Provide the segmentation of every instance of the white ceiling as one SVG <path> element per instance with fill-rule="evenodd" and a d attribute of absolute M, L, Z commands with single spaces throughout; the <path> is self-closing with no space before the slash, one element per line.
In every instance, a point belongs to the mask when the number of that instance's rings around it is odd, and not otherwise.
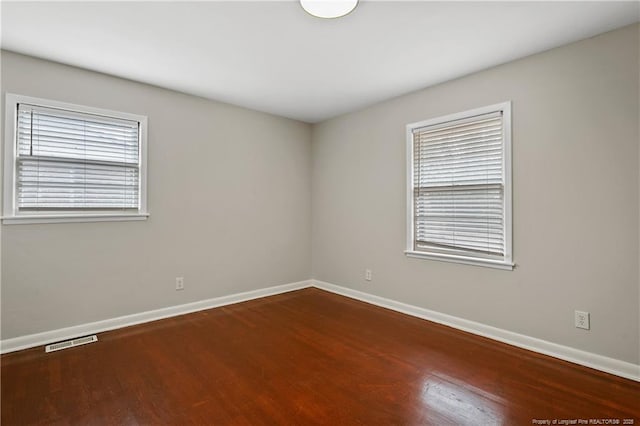
<path fill-rule="evenodd" d="M 263 2 L 1 2 L 2 48 L 230 103 L 308 122 L 317 122 L 392 97 L 629 24 L 639 20 L 639 2 L 381 2 L 364 0 L 351 14 L 339 19 L 325 20 L 307 15 L 296 1 Z"/>

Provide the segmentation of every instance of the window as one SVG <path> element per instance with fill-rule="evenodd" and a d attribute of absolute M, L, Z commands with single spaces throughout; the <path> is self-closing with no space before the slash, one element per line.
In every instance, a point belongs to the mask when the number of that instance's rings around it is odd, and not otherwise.
<path fill-rule="evenodd" d="M 146 117 L 11 94 L 6 94 L 6 119 L 3 223 L 27 223 L 116 220 L 146 220 Z"/>
<path fill-rule="evenodd" d="M 513 268 L 511 248 L 511 195 L 510 102 L 407 125 L 408 191 L 407 256 L 417 257 L 509 269 Z"/>

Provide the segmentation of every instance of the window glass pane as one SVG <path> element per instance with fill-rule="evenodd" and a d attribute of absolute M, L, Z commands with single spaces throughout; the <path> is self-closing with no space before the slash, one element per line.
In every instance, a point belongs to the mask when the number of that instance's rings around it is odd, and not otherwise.
<path fill-rule="evenodd" d="M 500 110 L 491 113 L 467 117 L 459 120 L 444 122 L 413 129 L 413 250 L 445 254 L 459 254 L 502 259 L 505 255 L 504 158 L 503 116 Z"/>
<path fill-rule="evenodd" d="M 16 200 L 19 210 L 84 210 L 139 209 L 139 122 L 26 104 L 19 104 L 17 126 L 17 177 Z"/>

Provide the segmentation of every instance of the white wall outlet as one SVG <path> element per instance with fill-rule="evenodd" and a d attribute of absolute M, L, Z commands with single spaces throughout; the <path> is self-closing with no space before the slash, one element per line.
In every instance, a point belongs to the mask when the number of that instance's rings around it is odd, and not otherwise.
<path fill-rule="evenodd" d="M 183 290 L 184 288 L 184 278 L 182 277 L 176 277 L 175 282 L 175 289 L 178 290 Z"/>
<path fill-rule="evenodd" d="M 365 272 L 365 280 L 368 281 L 372 281 L 372 270 L 368 269 L 366 269 Z"/>
<path fill-rule="evenodd" d="M 575 327 L 589 330 L 590 328 L 590 316 L 589 312 L 579 311 L 575 310 Z"/>

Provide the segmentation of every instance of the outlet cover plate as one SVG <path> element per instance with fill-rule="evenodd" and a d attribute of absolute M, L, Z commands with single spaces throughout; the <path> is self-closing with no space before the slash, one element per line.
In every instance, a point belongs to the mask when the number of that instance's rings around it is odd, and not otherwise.
<path fill-rule="evenodd" d="M 175 288 L 177 290 L 183 290 L 184 288 L 184 278 L 182 277 L 176 277 Z"/>
<path fill-rule="evenodd" d="M 589 312 L 581 311 L 577 311 L 576 309 L 575 314 L 575 327 L 578 328 L 589 330 L 590 328 L 590 316 Z"/>

